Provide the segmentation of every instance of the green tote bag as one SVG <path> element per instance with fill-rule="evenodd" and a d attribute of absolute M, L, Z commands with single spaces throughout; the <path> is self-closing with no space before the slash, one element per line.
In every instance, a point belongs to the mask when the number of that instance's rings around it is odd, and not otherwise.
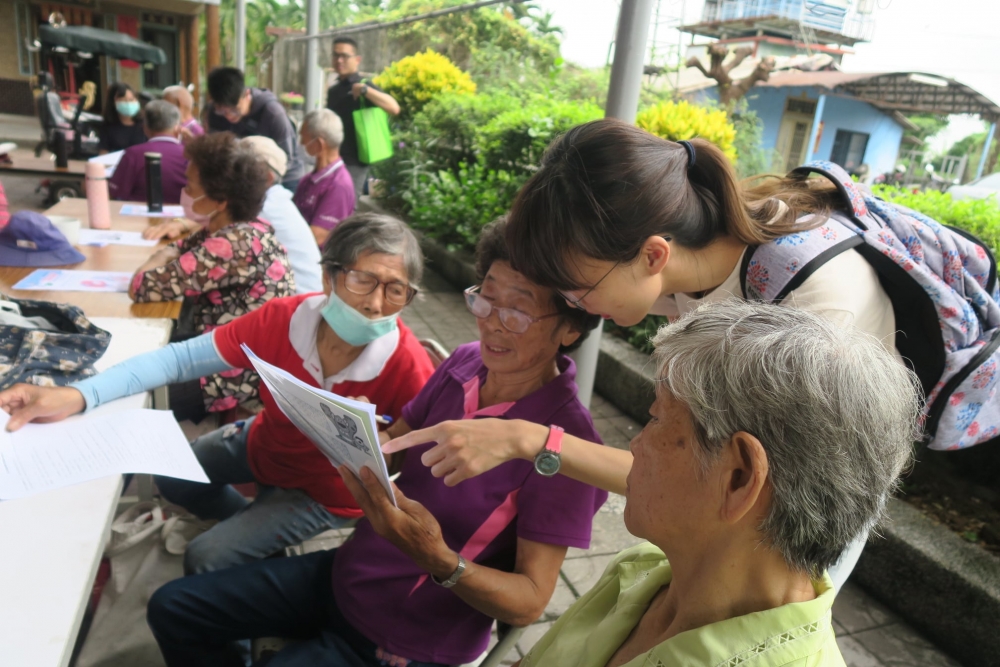
<path fill-rule="evenodd" d="M 362 108 L 353 112 L 359 158 L 363 164 L 371 164 L 387 159 L 393 155 L 392 141 L 389 126 L 388 114 L 382 109 L 376 106 L 365 106 L 365 99 L 361 98 Z"/>

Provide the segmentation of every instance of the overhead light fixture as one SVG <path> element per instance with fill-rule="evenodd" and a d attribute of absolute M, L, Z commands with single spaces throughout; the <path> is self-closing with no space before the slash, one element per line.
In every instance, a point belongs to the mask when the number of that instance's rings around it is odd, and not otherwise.
<path fill-rule="evenodd" d="M 915 73 L 911 73 L 908 78 L 914 82 L 939 87 L 948 87 L 950 81 L 937 77 Z"/>

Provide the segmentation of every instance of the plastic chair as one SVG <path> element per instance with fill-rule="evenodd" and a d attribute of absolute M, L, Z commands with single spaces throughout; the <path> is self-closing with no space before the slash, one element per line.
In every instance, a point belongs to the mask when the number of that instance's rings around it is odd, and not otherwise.
<path fill-rule="evenodd" d="M 435 369 L 443 363 L 450 355 L 446 348 L 440 343 L 433 339 L 426 338 L 418 340 L 430 358 Z"/>

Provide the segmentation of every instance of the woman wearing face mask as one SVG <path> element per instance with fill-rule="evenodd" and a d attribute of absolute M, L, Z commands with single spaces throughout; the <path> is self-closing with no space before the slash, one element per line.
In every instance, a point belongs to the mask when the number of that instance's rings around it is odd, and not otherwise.
<path fill-rule="evenodd" d="M 322 254 L 324 293 L 275 298 L 253 312 L 234 319 L 202 335 L 126 361 L 86 381 L 62 388 L 45 388 L 22 384 L 0 393 L 0 407 L 11 413 L 10 430 L 33 420 L 55 421 L 126 395 L 218 373 L 233 374 L 251 365 L 240 344 L 244 343 L 262 360 L 284 369 L 307 384 L 347 396 L 367 396 L 379 413 L 399 418 L 405 405 L 416 396 L 434 371 L 427 354 L 397 316 L 416 294 L 424 263 L 417 240 L 404 224 L 387 216 L 363 214 L 342 222 L 332 235 Z M 212 483 L 202 484 L 166 478 L 156 478 L 161 494 L 204 519 L 220 519 L 219 524 L 189 543 L 184 557 L 187 573 L 201 573 L 256 560 L 361 516 L 358 506 L 330 461 L 284 416 L 265 386 L 260 387 L 264 409 L 253 418 L 217 430 L 194 441 L 191 446 Z M 229 485 L 256 481 L 259 495 L 251 503 Z"/>
<path fill-rule="evenodd" d="M 353 181 L 339 153 L 344 133 L 342 121 L 338 115 L 329 109 L 320 109 L 308 113 L 304 118 L 300 132 L 301 143 L 307 154 L 316 159 L 314 172 L 303 177 L 295 191 L 294 202 L 308 223 L 318 243 L 322 245 L 331 231 L 339 222 L 352 214 L 356 203 Z"/>
<path fill-rule="evenodd" d="M 165 301 L 182 298 L 185 302 L 182 318 L 194 334 L 204 333 L 258 308 L 271 299 L 295 294 L 294 278 L 284 249 L 274 235 L 271 226 L 258 220 L 269 183 L 268 168 L 251 148 L 244 146 L 230 133 L 218 133 L 197 138 L 186 147 L 185 154 L 189 162 L 186 172 L 187 184 L 179 196 L 186 218 L 198 225 L 194 233 L 157 251 L 133 276 L 129 293 L 135 302 Z M 200 420 L 206 412 L 220 412 L 240 406 L 255 408 L 259 378 L 250 370 L 240 372 L 230 371 L 171 388 L 170 400 L 177 419 Z"/>
<path fill-rule="evenodd" d="M 104 120 L 99 135 L 99 153 L 105 153 L 119 151 L 147 141 L 140 112 L 140 104 L 134 90 L 128 83 L 117 82 L 109 86 L 103 113 Z"/>

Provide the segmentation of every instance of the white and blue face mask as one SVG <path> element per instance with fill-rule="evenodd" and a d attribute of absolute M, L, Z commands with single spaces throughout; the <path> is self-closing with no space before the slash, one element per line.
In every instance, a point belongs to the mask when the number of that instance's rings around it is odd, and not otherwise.
<path fill-rule="evenodd" d="M 347 343 L 357 347 L 365 345 L 397 329 L 397 314 L 374 319 L 368 318 L 342 300 L 335 291 L 331 291 L 326 305 L 322 309 L 321 313 L 324 319 L 338 336 Z"/>

